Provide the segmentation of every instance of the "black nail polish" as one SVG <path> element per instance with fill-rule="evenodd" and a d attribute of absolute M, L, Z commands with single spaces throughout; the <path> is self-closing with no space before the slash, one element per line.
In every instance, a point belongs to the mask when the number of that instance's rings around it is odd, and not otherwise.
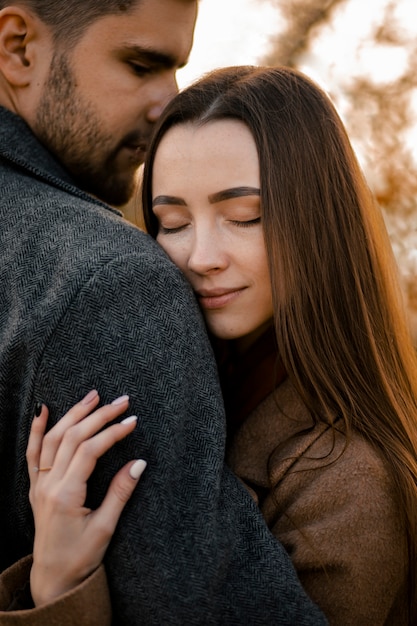
<path fill-rule="evenodd" d="M 42 409 L 42 405 L 43 406 L 41 402 L 37 402 L 35 406 L 35 417 L 39 417 L 41 413 Z"/>

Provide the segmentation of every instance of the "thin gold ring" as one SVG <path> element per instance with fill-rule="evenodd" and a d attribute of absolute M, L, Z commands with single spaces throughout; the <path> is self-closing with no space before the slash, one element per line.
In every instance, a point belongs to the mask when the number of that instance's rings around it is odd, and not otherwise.
<path fill-rule="evenodd" d="M 40 467 L 35 467 L 32 469 L 36 472 L 40 472 L 49 471 L 52 469 L 52 466 L 48 466 L 50 467 L 38 468 Z"/>

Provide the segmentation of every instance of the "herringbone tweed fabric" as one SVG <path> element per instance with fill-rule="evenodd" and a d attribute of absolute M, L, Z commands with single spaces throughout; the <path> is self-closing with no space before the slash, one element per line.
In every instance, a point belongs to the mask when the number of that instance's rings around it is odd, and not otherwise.
<path fill-rule="evenodd" d="M 152 239 L 124 221 L 119 214 L 77 189 L 56 161 L 41 147 L 22 120 L 2 108 L 0 112 L 0 260 L 1 282 L 0 321 L 0 396 L 1 408 L 0 449 L 0 568 L 4 568 L 31 550 L 33 529 L 29 505 L 25 450 L 35 402 L 41 400 L 50 407 L 51 424 L 91 388 L 98 388 L 104 403 L 126 392 L 131 396 L 130 413 L 139 415 L 137 430 L 102 459 L 90 483 L 88 504 L 94 508 L 101 500 L 112 475 L 124 463 L 139 456 L 148 460 L 148 468 L 125 512 L 105 559 L 117 626 L 177 624 L 321 624 L 324 620 L 302 591 L 285 551 L 272 538 L 250 497 L 223 464 L 225 434 L 223 409 L 214 362 L 199 313 L 188 285 Z"/>

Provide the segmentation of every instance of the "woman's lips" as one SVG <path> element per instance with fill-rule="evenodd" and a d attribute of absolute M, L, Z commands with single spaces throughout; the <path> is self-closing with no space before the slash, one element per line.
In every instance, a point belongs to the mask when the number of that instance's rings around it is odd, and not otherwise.
<path fill-rule="evenodd" d="M 197 292 L 197 297 L 200 304 L 203 309 L 218 309 L 223 307 L 227 305 L 239 297 L 242 292 L 243 292 L 244 288 L 237 289 L 225 291 L 201 292 Z"/>

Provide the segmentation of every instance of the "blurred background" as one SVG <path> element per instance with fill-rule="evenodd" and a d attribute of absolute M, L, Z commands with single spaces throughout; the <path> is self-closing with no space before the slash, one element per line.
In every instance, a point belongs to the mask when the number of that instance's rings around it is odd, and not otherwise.
<path fill-rule="evenodd" d="M 193 50 L 189 63 L 178 75 L 179 87 L 184 87 L 203 73 L 217 67 L 236 64 L 280 64 L 292 66 L 302 70 L 317 82 L 329 93 L 345 124 L 368 181 L 382 209 L 399 267 L 414 337 L 417 344 L 417 36 L 416 0 L 201 0 Z M 126 207 L 125 216 L 140 225 L 140 208 L 133 204 Z"/>

